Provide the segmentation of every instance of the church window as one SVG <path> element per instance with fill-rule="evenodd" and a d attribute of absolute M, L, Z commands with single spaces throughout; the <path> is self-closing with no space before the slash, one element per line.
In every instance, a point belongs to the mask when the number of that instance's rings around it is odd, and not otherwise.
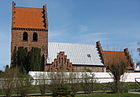
<path fill-rule="evenodd" d="M 29 33 L 25 32 L 23 34 L 23 41 L 28 41 L 28 34 Z"/>
<path fill-rule="evenodd" d="M 38 36 L 36 32 L 33 34 L 33 41 L 38 41 Z"/>

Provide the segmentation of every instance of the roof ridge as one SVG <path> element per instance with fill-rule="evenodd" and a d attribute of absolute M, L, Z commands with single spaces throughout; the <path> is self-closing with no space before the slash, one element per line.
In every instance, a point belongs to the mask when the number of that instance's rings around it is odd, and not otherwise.
<path fill-rule="evenodd" d="M 102 52 L 119 52 L 117 53 L 121 52 L 125 52 L 123 51 L 109 51 L 105 50 Z"/>
<path fill-rule="evenodd" d="M 14 8 L 18 7 L 16 8 L 27 8 L 38 9 L 44 9 L 42 8 L 31 7 L 23 7 L 17 6 Z"/>

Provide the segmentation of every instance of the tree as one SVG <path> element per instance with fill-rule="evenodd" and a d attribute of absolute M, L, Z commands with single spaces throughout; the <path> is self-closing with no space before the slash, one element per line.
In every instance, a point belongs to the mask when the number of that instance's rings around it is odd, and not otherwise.
<path fill-rule="evenodd" d="M 29 63 L 28 63 L 31 69 L 31 70 L 36 71 L 40 71 L 41 69 L 41 49 L 39 48 L 32 48 L 30 52 L 29 50 L 28 57 L 29 62 L 28 60 Z"/>
<path fill-rule="evenodd" d="M 19 96 L 25 97 L 29 92 L 29 88 L 31 85 L 32 78 L 28 75 L 22 74 L 24 73 L 18 72 L 21 70 L 18 68 L 12 68 L 5 71 L 6 72 L 1 73 L 0 78 L 0 86 L 6 96 L 7 97 L 11 97 L 11 96 L 13 92 L 19 94 L 21 95 Z"/>
<path fill-rule="evenodd" d="M 35 78 L 36 84 L 37 86 L 38 84 L 41 95 L 45 95 L 47 88 L 48 84 L 48 80 L 47 77 L 48 79 L 47 73 L 43 72 L 39 72 L 41 73 L 37 73 L 35 74 L 36 80 Z"/>
<path fill-rule="evenodd" d="M 20 69 L 20 73 L 21 72 L 25 74 L 32 70 L 33 71 L 41 71 L 39 70 L 43 71 L 44 69 L 45 59 L 43 54 L 41 57 L 41 49 L 39 48 L 33 47 L 29 52 L 26 48 L 20 47 L 19 46 L 17 50 L 16 47 L 13 52 L 11 67 L 14 68 L 15 68 L 15 67 Z"/>
<path fill-rule="evenodd" d="M 52 72 L 48 75 L 51 80 L 50 85 L 50 90 L 52 91 L 53 95 L 53 97 L 64 97 L 62 96 L 66 97 L 69 97 L 70 95 L 70 97 L 74 94 L 71 94 L 71 90 L 68 84 L 69 80 L 68 77 L 69 75 L 65 72 Z"/>
<path fill-rule="evenodd" d="M 9 69 L 9 65 L 6 65 L 5 70 L 5 72 L 8 72 L 10 68 Z"/>
<path fill-rule="evenodd" d="M 90 72 L 83 72 L 82 74 L 81 87 L 82 87 L 84 92 L 87 93 L 92 93 L 92 91 L 93 91 L 95 87 L 96 81 L 94 73 Z"/>
<path fill-rule="evenodd" d="M 3 91 L 6 96 L 7 97 L 11 97 L 13 89 L 14 89 L 14 85 L 15 77 L 14 78 L 15 74 L 15 71 L 12 69 L 8 69 L 10 70 L 3 72 L 5 73 L 2 73 L 0 82 L 1 86 L 1 87 Z"/>
<path fill-rule="evenodd" d="M 69 72 L 68 80 L 68 84 L 70 88 L 72 97 L 75 97 L 76 93 L 81 89 L 79 89 L 80 85 L 79 82 L 80 84 L 79 78 L 80 80 L 79 76 L 80 77 L 78 72 Z"/>
<path fill-rule="evenodd" d="M 19 47 L 17 53 L 17 65 L 20 69 L 21 72 L 26 73 L 27 73 L 26 69 L 27 71 L 26 67 L 28 67 L 25 65 L 28 65 L 27 60 L 27 49 L 22 47 Z"/>
<path fill-rule="evenodd" d="M 20 68 L 20 72 L 25 73 L 27 73 L 27 66 L 26 66 L 28 61 L 27 60 L 27 49 L 22 47 L 20 47 L 17 49 L 16 50 L 16 46 L 13 52 L 12 59 L 11 68 Z"/>
<path fill-rule="evenodd" d="M 14 84 L 15 82 L 15 89 L 17 90 L 17 94 L 20 94 L 21 97 L 26 97 L 29 92 L 30 92 L 30 88 L 32 80 L 32 77 L 30 75 L 26 75 L 21 73 L 18 71 L 17 70 L 17 74 L 15 78 L 16 78 Z"/>
<path fill-rule="evenodd" d="M 113 92 L 118 93 L 123 92 L 123 87 L 120 81 L 122 75 L 126 72 L 128 64 L 128 62 L 120 57 L 114 56 L 114 58 L 115 58 L 120 61 L 116 61 L 112 60 L 112 63 L 111 61 L 109 65 L 108 63 L 108 67 L 110 71 L 113 76 L 113 80 L 114 79 L 112 90 L 113 88 Z"/>
<path fill-rule="evenodd" d="M 137 50 L 140 56 L 140 47 L 138 47 Z M 136 43 L 139 45 L 140 45 L 140 42 Z"/>
<path fill-rule="evenodd" d="M 15 46 L 13 53 L 11 57 L 12 60 L 11 65 L 12 68 L 16 66 L 17 64 L 17 50 Z"/>

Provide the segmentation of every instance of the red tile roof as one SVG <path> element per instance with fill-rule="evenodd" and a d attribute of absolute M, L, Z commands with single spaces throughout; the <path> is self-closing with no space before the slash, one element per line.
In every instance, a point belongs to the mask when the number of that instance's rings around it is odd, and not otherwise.
<path fill-rule="evenodd" d="M 15 24 L 14 22 L 13 29 L 14 27 L 17 28 L 32 28 L 41 29 L 45 29 L 45 22 L 44 22 L 45 20 L 44 15 L 43 8 L 33 8 L 19 7 L 15 7 L 14 20 Z"/>
<path fill-rule="evenodd" d="M 124 51 L 103 51 L 103 53 L 104 63 L 108 66 L 112 64 L 119 64 L 122 60 L 122 62 L 127 64 L 128 65 L 128 69 L 133 69 L 133 67 L 129 65 L 131 64 L 128 59 L 127 56 L 126 56 Z"/>

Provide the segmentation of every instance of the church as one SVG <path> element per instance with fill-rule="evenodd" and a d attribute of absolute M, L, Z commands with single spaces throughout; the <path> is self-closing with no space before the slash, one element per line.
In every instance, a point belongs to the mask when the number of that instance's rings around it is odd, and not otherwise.
<path fill-rule="evenodd" d="M 52 42 L 48 42 L 48 17 L 47 8 L 44 4 L 42 8 L 17 7 L 16 5 L 13 1 L 12 4 L 12 34 L 11 51 L 11 55 L 13 55 L 14 49 L 14 48 L 23 47 L 29 49 L 27 50 L 31 50 L 32 47 L 36 47 L 41 49 L 41 55 L 44 55 L 45 61 L 44 67 L 44 71 L 51 72 L 65 71 L 68 72 L 81 72 L 85 71 L 98 72 L 104 72 L 108 69 L 107 68 L 112 61 L 117 63 L 120 62 L 119 58 L 123 59 L 126 62 L 128 71 L 133 72 L 134 70 L 134 63 L 129 52 L 127 48 L 124 49 L 124 51 L 107 51 L 103 50 L 100 40 L 96 42 L 95 45 L 83 44 L 62 43 Z"/>

